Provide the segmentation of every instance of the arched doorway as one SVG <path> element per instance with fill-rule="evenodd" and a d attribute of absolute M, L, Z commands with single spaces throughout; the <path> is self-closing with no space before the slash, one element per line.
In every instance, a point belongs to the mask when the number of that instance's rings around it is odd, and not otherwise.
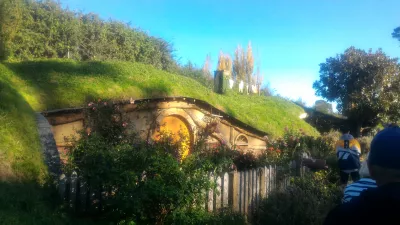
<path fill-rule="evenodd" d="M 175 115 L 171 115 L 163 118 L 160 122 L 160 127 L 154 132 L 153 137 L 154 140 L 159 140 L 163 137 L 170 137 L 174 143 L 178 143 L 180 157 L 182 160 L 187 157 L 190 152 L 192 146 L 193 140 L 190 127 L 188 125 L 180 116 Z"/>

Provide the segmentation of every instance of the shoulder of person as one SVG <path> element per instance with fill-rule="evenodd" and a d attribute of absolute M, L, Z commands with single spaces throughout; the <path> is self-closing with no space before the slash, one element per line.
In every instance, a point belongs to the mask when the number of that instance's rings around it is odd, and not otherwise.
<path fill-rule="evenodd" d="M 330 211 L 325 220 L 324 225 L 329 225 L 338 224 L 342 225 L 351 224 L 351 225 L 358 224 L 362 224 L 367 221 L 364 221 L 365 216 L 372 206 L 368 200 L 364 198 L 359 198 L 357 197 L 348 202 L 339 205 Z"/>

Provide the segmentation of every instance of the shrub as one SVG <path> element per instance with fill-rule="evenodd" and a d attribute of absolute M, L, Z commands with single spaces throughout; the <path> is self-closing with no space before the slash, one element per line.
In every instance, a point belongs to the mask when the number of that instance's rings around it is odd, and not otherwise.
<path fill-rule="evenodd" d="M 294 178 L 291 185 L 285 190 L 279 190 L 269 195 L 269 197 L 261 202 L 259 209 L 253 214 L 253 224 L 268 224 L 272 225 L 276 224 L 283 225 L 295 224 L 302 225 L 322 224 L 326 215 L 334 205 L 340 203 L 341 195 L 341 189 L 334 184 L 327 182 L 326 172 L 317 172 L 317 173 L 301 178 Z"/>
<path fill-rule="evenodd" d="M 301 158 L 303 153 L 306 153 L 314 158 L 318 158 L 323 159 L 334 153 L 334 147 L 336 142 L 336 138 L 331 134 L 326 135 L 319 137 L 308 136 L 301 130 L 290 129 L 286 128 L 284 136 L 273 141 L 270 144 L 271 147 L 268 150 L 278 149 L 279 153 L 279 157 L 272 161 L 276 164 L 287 165 L 290 161 L 295 160 Z"/>
<path fill-rule="evenodd" d="M 370 146 L 373 139 L 373 136 L 364 136 L 359 138 L 358 137 L 358 141 L 359 141 L 362 153 L 363 154 L 367 154 L 370 150 Z"/>
<path fill-rule="evenodd" d="M 134 134 L 130 134 L 127 129 L 128 125 L 117 117 L 118 107 L 111 104 L 100 101 L 96 103 L 89 103 L 90 108 L 86 111 L 88 120 L 87 127 L 79 140 L 71 139 L 72 145 L 68 154 L 68 163 L 65 168 L 69 171 L 75 170 L 88 184 L 91 190 L 106 191 L 106 197 L 99 197 L 99 201 L 94 203 L 100 210 L 100 215 L 114 222 L 127 223 L 134 221 L 138 224 L 162 224 L 173 215 L 174 210 L 188 210 L 198 208 L 205 200 L 204 191 L 211 187 L 206 175 L 207 171 L 203 168 L 201 163 L 195 163 L 199 157 L 195 154 L 182 161 L 177 157 L 178 145 L 167 138 L 151 143 L 136 139 Z"/>
<path fill-rule="evenodd" d="M 227 209 L 223 209 L 219 211 L 212 213 L 206 212 L 205 210 L 189 211 L 177 212 L 174 217 L 175 221 L 167 221 L 171 224 L 194 225 L 223 225 L 227 224 L 232 225 L 244 225 L 248 224 L 246 220 L 245 216 Z"/>

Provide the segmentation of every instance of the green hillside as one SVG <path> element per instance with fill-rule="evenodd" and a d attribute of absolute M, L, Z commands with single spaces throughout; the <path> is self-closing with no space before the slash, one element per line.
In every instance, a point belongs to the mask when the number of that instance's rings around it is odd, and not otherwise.
<path fill-rule="evenodd" d="M 136 98 L 147 98 L 165 96 L 187 96 L 207 101 L 214 106 L 247 123 L 276 137 L 282 135 L 285 126 L 301 128 L 307 133 L 313 135 L 318 135 L 317 131 L 297 117 L 303 112 L 301 108 L 290 102 L 278 97 L 272 97 L 250 96 L 231 93 L 224 95 L 217 94 L 190 78 L 165 72 L 143 64 L 120 62 L 84 62 L 53 60 L 17 62 L 8 62 L 0 63 L 0 190 L 1 196 L 9 196 L 0 207 L 0 223 L 9 224 L 25 224 L 29 219 L 34 224 L 86 224 L 85 220 L 73 221 L 65 217 L 51 204 L 53 197 L 48 195 L 48 191 L 36 184 L 44 183 L 46 176 L 46 169 L 41 154 L 34 112 L 59 108 L 83 106 L 88 99 L 107 98 L 119 99 Z M 20 192 L 27 193 L 21 196 Z"/>
<path fill-rule="evenodd" d="M 292 126 L 296 128 L 301 128 L 307 133 L 313 135 L 317 134 L 316 130 L 297 117 L 303 112 L 301 108 L 290 102 L 278 97 L 250 96 L 232 93 L 225 95 L 217 94 L 190 78 L 165 72 L 144 64 L 121 62 L 84 62 L 52 60 L 13 63 L 7 62 L 0 64 L 0 122 L 7 125 L 0 128 L 0 148 L 6 154 L 0 157 L 11 159 L 8 167 L 15 171 L 20 171 L 21 166 L 30 170 L 21 169 L 26 176 L 35 176 L 40 173 L 38 159 L 39 155 L 35 153 L 39 145 L 36 135 L 33 112 L 61 108 L 83 106 L 88 99 L 107 98 L 119 99 L 136 98 L 147 98 L 165 96 L 184 96 L 196 98 L 207 101 L 214 106 L 247 123 L 276 137 L 282 135 L 285 126 Z M 8 171 L 3 167 L 1 171 Z"/>

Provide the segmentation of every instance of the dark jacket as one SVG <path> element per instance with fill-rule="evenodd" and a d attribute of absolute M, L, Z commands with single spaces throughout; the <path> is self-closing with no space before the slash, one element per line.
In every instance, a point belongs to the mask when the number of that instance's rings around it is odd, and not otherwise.
<path fill-rule="evenodd" d="M 338 225 L 375 224 L 379 225 L 390 224 L 400 224 L 400 183 L 392 183 L 373 189 L 368 190 L 364 192 L 357 198 L 355 198 L 351 201 L 338 206 L 329 213 L 325 221 L 324 225 Z"/>

